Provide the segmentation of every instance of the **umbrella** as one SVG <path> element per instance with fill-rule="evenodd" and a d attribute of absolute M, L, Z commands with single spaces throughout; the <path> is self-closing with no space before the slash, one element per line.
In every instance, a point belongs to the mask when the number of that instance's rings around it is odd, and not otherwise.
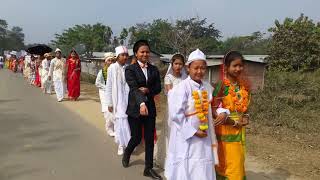
<path fill-rule="evenodd" d="M 45 45 L 36 45 L 38 46 L 34 46 L 27 49 L 27 52 L 31 54 L 42 55 L 46 53 L 48 53 L 52 51 L 53 50 L 49 47 Z"/>

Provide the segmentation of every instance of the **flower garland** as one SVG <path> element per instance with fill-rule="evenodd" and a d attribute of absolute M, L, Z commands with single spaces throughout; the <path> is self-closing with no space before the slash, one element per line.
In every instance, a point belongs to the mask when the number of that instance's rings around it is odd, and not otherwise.
<path fill-rule="evenodd" d="M 107 80 L 107 71 L 108 67 L 104 66 L 106 67 L 103 67 L 102 72 L 105 83 Z"/>
<path fill-rule="evenodd" d="M 249 93 L 247 89 L 243 84 L 244 83 L 240 82 L 239 85 L 235 85 L 230 82 L 230 80 L 226 79 L 225 78 L 223 82 L 225 87 L 224 92 L 225 97 L 223 99 L 223 104 L 224 108 L 228 109 L 232 112 L 238 112 L 243 113 L 247 111 L 248 110 L 249 100 Z"/>
<path fill-rule="evenodd" d="M 207 117 L 209 109 L 208 92 L 206 91 L 198 91 L 196 90 L 192 92 L 192 96 L 194 100 L 194 105 L 196 112 L 197 117 L 198 117 L 200 122 L 199 129 L 203 131 L 206 131 L 208 128 L 208 119 Z M 198 94 L 201 94 L 202 97 L 200 99 L 200 95 Z"/>

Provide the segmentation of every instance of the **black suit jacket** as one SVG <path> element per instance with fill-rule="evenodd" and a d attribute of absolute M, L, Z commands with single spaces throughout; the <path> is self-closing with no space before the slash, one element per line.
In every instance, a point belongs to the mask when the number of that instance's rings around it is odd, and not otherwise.
<path fill-rule="evenodd" d="M 139 64 L 135 62 L 135 64 L 130 65 L 126 68 L 125 72 L 125 76 L 128 86 L 129 84 L 130 89 L 128 103 L 127 112 L 126 110 L 127 115 L 133 117 L 138 118 L 140 115 L 140 104 L 144 102 L 146 105 L 148 109 L 149 117 L 156 117 L 156 109 L 154 100 L 154 96 L 160 93 L 161 91 L 161 85 L 160 74 L 156 66 L 154 66 L 148 63 L 148 69 L 147 67 L 148 76 L 148 80 L 147 82 L 144 74 Z M 138 89 L 141 87 L 145 87 L 149 89 L 149 93 L 145 95 Z"/>

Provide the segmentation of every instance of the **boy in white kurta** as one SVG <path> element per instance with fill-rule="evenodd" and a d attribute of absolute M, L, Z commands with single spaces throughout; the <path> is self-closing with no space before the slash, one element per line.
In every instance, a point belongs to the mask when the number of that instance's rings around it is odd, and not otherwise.
<path fill-rule="evenodd" d="M 45 56 L 45 58 L 42 62 L 41 64 L 42 68 L 41 77 L 41 83 L 43 88 L 43 92 L 46 94 L 51 94 L 51 90 L 52 84 L 51 79 L 47 78 L 51 75 L 49 75 L 49 70 L 52 57 L 51 53 L 47 53 L 43 56 Z"/>
<path fill-rule="evenodd" d="M 109 66 L 108 72 L 106 90 L 106 97 L 109 111 L 112 112 L 115 118 L 115 141 L 119 144 L 118 149 L 118 155 L 122 155 L 126 146 L 127 146 L 130 139 L 131 138 L 130 129 L 128 122 L 128 117 L 126 113 L 128 102 L 129 88 L 126 82 L 125 77 L 125 64 L 128 58 L 128 52 L 127 48 L 123 46 L 120 46 L 115 49 L 116 51 L 117 62 Z"/>
<path fill-rule="evenodd" d="M 206 56 L 198 49 L 189 55 L 187 64 L 189 67 L 189 77 L 176 86 L 168 93 L 169 115 L 171 123 L 171 128 L 168 153 L 167 155 L 165 169 L 165 175 L 168 180 L 215 180 L 216 178 L 214 167 L 218 159 L 216 150 L 217 150 L 216 136 L 214 130 L 214 123 L 212 119 L 211 108 L 209 103 L 212 99 L 212 86 L 202 80 L 205 74 L 206 66 Z M 201 112 L 205 121 L 201 121 L 199 112 Z M 200 103 L 200 110 L 196 108 L 196 103 Z"/>
<path fill-rule="evenodd" d="M 48 79 L 53 81 L 54 87 L 56 94 L 58 102 L 60 102 L 63 100 L 66 88 L 65 77 L 66 69 L 65 65 L 66 61 L 62 56 L 61 50 L 57 48 L 55 51 L 56 55 L 56 56 L 50 63 L 49 75 Z"/>
<path fill-rule="evenodd" d="M 103 68 L 98 72 L 95 84 L 99 89 L 99 93 L 101 105 L 101 110 L 104 116 L 105 122 L 105 129 L 109 136 L 113 137 L 115 136 L 114 127 L 114 118 L 111 112 L 108 111 L 108 106 L 106 102 L 106 90 L 107 74 L 109 70 L 110 65 L 112 64 L 115 56 L 114 53 L 110 52 L 107 53 L 106 52 L 104 56 L 105 60 L 105 64 Z"/>

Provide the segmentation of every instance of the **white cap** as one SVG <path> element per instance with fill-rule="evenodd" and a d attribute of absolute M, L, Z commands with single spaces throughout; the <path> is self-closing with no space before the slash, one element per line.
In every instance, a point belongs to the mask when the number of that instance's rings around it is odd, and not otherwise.
<path fill-rule="evenodd" d="M 115 57 L 114 53 L 112 52 L 108 52 L 104 54 L 104 58 L 106 62 L 107 60 Z"/>
<path fill-rule="evenodd" d="M 10 55 L 15 55 L 16 57 L 17 53 L 16 51 L 12 51 L 11 50 Z"/>
<path fill-rule="evenodd" d="M 188 58 L 188 60 L 186 64 L 187 65 L 191 64 L 193 61 L 202 60 L 206 62 L 207 62 L 206 54 L 205 56 L 204 53 L 198 49 L 197 49 L 191 53 Z"/>
<path fill-rule="evenodd" d="M 61 49 L 57 48 L 56 47 L 55 53 L 58 52 L 62 52 Z"/>
<path fill-rule="evenodd" d="M 187 60 L 186 65 L 188 65 L 192 63 L 194 61 L 198 60 L 202 60 L 206 62 L 206 57 L 204 53 L 198 49 L 197 49 L 191 53 L 188 58 L 188 62 Z"/>
<path fill-rule="evenodd" d="M 119 55 L 123 53 L 127 53 L 128 55 L 128 49 L 124 46 L 119 46 L 115 48 L 116 53 L 116 57 L 120 56 Z"/>

